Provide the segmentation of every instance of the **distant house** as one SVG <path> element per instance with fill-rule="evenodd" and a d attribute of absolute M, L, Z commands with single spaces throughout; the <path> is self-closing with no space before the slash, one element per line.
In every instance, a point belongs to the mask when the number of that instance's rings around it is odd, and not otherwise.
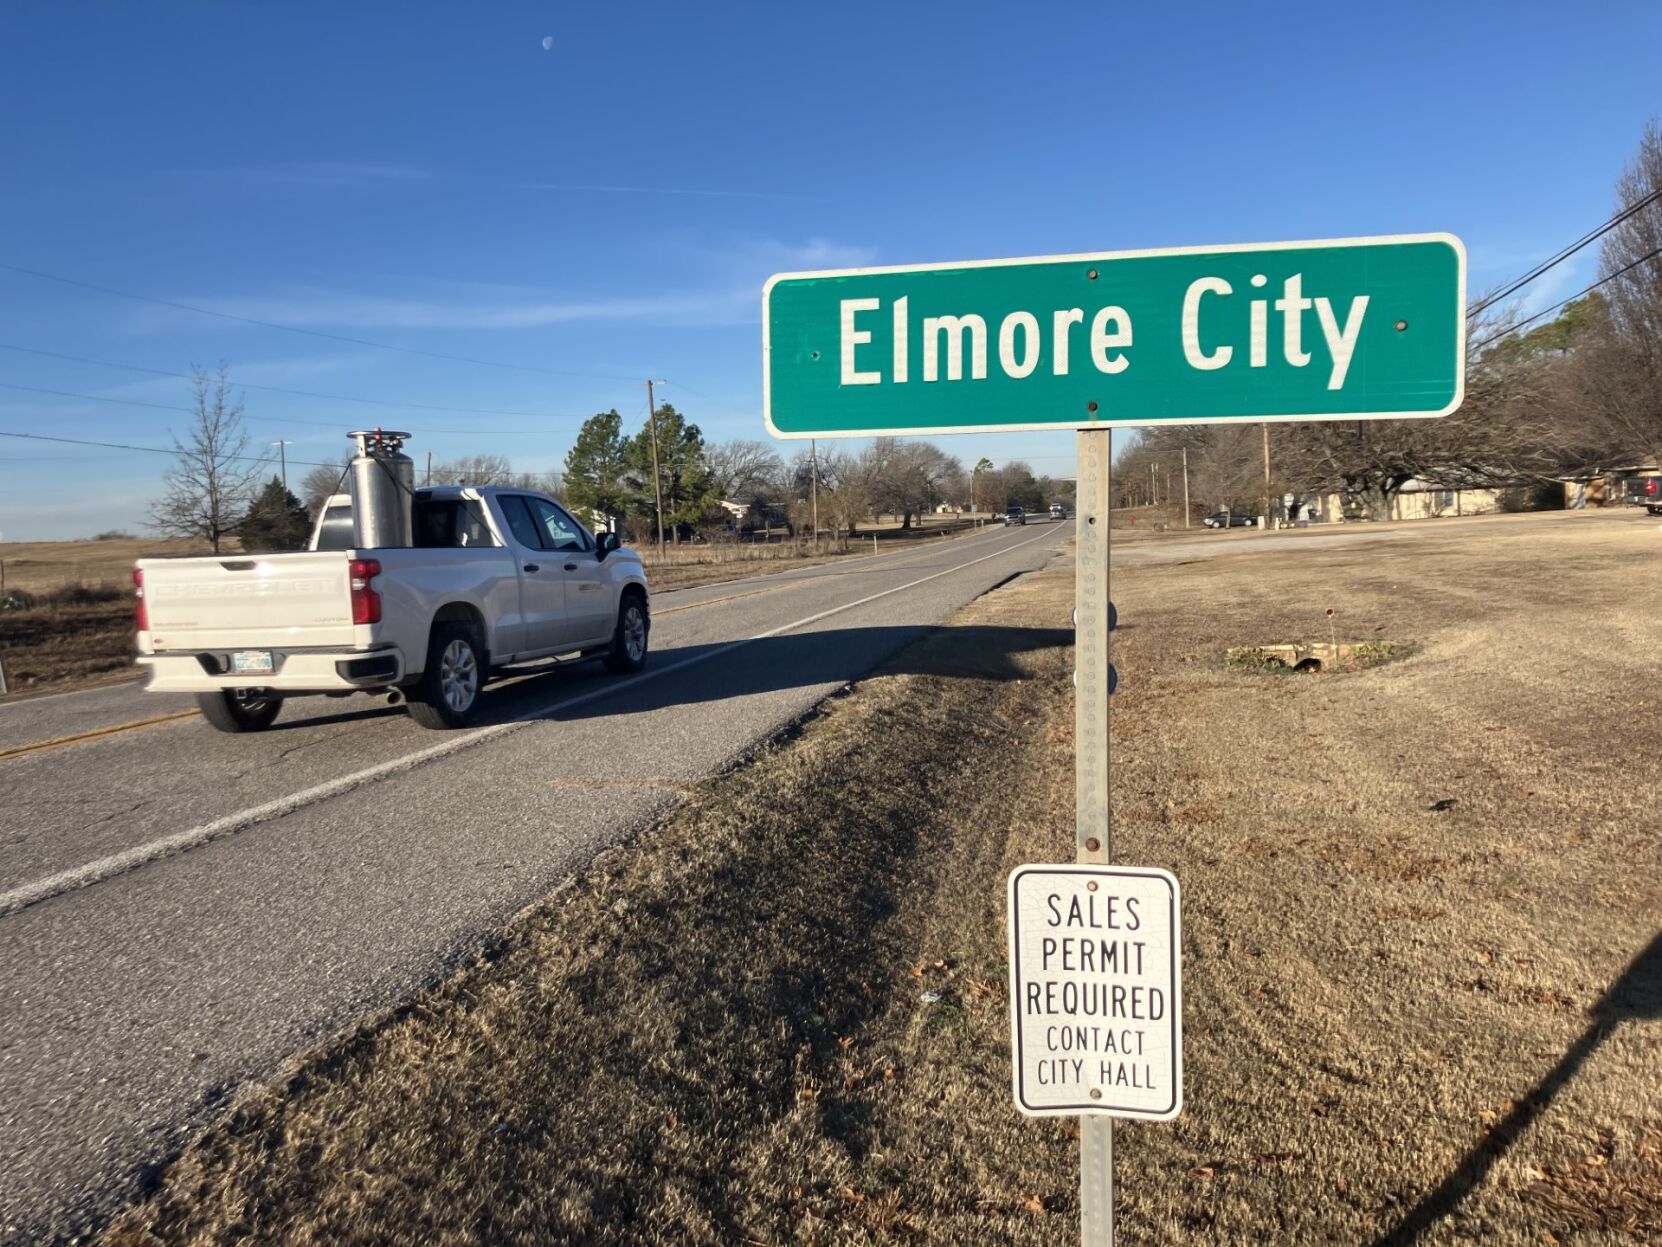
<path fill-rule="evenodd" d="M 1503 490 L 1494 488 L 1452 488 L 1436 482 L 1415 478 L 1404 483 L 1392 499 L 1390 520 L 1405 520 L 1486 514 L 1501 510 Z M 1305 497 L 1302 502 L 1310 519 L 1318 523 L 1331 523 L 1360 517 L 1362 509 L 1358 500 L 1338 492 Z"/>
<path fill-rule="evenodd" d="M 1391 518 L 1400 520 L 1475 515 L 1495 512 L 1502 509 L 1502 490 L 1494 488 L 1450 488 L 1438 483 L 1415 478 L 1403 484 L 1393 501 Z"/>
<path fill-rule="evenodd" d="M 719 505 L 728 515 L 735 526 L 741 526 L 750 514 L 752 508 L 749 504 L 723 500 Z"/>

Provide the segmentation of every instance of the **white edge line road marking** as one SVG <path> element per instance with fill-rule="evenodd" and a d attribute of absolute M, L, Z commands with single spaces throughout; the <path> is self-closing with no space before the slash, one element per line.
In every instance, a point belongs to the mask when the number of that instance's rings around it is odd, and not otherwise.
<path fill-rule="evenodd" d="M 515 731 L 558 711 L 616 694 L 683 669 L 705 663 L 754 642 L 775 637 L 1004 555 L 1059 534 L 1050 530 L 981 557 L 786 624 L 748 638 L 733 641 L 690 657 L 528 712 L 509 722 L 489 726 L 298 792 L 267 802 L 35 881 L 0 894 L 0 918 L 62 894 L 97 884 L 145 865 L 288 814 L 385 777 Z"/>

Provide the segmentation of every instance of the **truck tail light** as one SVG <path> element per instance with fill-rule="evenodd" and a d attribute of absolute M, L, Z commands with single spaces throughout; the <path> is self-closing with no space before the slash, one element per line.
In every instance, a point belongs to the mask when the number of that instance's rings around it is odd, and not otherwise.
<path fill-rule="evenodd" d="M 136 568 L 132 574 L 135 597 L 135 620 L 136 628 L 140 633 L 149 631 L 148 614 L 144 586 L 144 574 L 142 570 Z"/>
<path fill-rule="evenodd" d="M 350 561 L 349 569 L 353 624 L 372 624 L 380 622 L 382 612 L 380 595 L 371 586 L 371 581 L 382 572 L 378 559 L 356 559 Z"/>

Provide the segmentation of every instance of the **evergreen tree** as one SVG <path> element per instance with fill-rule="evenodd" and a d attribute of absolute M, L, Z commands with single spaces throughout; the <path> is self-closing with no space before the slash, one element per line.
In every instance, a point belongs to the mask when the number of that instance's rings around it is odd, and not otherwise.
<path fill-rule="evenodd" d="M 257 496 L 236 530 L 245 552 L 280 552 L 298 550 L 304 547 L 309 536 L 310 526 L 307 509 L 301 501 L 287 489 L 279 478 L 273 477 Z"/>
<path fill-rule="evenodd" d="M 698 426 L 688 423 L 670 403 L 659 405 L 656 416 L 657 463 L 662 496 L 665 535 L 678 538 L 680 526 L 702 523 L 720 502 L 719 491 L 705 463 L 705 442 Z M 627 458 L 636 489 L 634 505 L 638 514 L 653 517 L 656 500 L 653 484 L 654 453 L 652 421 L 648 420 L 627 448 Z"/>
<path fill-rule="evenodd" d="M 626 514 L 630 500 L 630 462 L 618 412 L 599 413 L 585 421 L 565 462 L 565 497 L 573 509 L 583 512 L 600 512 L 614 520 Z"/>

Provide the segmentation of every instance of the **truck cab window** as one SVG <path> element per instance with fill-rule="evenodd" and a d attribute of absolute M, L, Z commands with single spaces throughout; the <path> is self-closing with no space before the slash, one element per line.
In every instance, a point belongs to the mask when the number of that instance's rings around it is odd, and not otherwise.
<path fill-rule="evenodd" d="M 516 542 L 527 549 L 538 550 L 544 548 L 540 539 L 538 526 L 527 508 L 528 498 L 516 495 L 499 495 L 499 504 Z"/>
<path fill-rule="evenodd" d="M 590 547 L 588 536 L 576 522 L 557 507 L 543 499 L 532 497 L 524 499 L 536 518 L 538 526 L 543 536 L 544 549 L 562 552 L 574 552 L 586 550 Z"/>
<path fill-rule="evenodd" d="M 414 545 L 419 548 L 476 548 L 493 546 L 495 541 L 478 503 L 474 501 L 460 498 L 434 498 L 417 494 L 414 505 Z"/>

